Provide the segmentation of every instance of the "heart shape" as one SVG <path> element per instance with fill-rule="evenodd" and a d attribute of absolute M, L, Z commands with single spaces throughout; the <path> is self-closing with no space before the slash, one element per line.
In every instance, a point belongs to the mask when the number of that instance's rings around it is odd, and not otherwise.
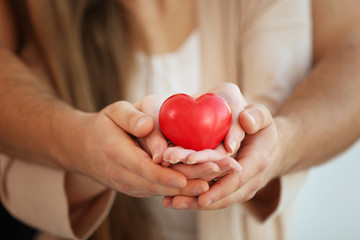
<path fill-rule="evenodd" d="M 229 106 L 223 98 L 212 93 L 207 93 L 195 99 L 195 98 L 185 94 L 175 94 L 165 100 L 160 109 L 159 114 L 159 122 L 160 128 L 165 137 L 174 144 L 187 149 L 192 149 L 198 151 L 206 149 L 213 149 L 220 144 L 226 135 L 231 125 L 232 119 L 231 111 Z"/>

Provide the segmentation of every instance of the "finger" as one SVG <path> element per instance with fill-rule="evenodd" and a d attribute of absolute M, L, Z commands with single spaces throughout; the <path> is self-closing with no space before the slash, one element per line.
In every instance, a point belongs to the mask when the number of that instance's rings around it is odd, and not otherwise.
<path fill-rule="evenodd" d="M 240 124 L 245 131 L 245 132 L 249 134 L 253 134 L 267 127 L 274 122 L 271 114 L 269 110 L 263 105 L 259 104 L 255 104 L 249 106 L 245 108 L 245 110 L 241 112 L 239 116 L 239 120 Z"/>
<path fill-rule="evenodd" d="M 163 160 L 160 164 L 162 167 L 167 167 L 171 166 L 171 163 Z"/>
<path fill-rule="evenodd" d="M 146 147 L 150 153 L 153 159 L 154 163 L 160 164 L 163 159 L 163 153 L 168 146 L 167 141 L 163 135 L 161 131 L 158 123 L 158 119 L 159 111 L 162 101 L 160 97 L 153 95 L 144 98 L 141 103 L 135 105 L 139 110 L 152 117 L 155 123 L 153 131 L 150 134 L 143 138 L 143 143 Z"/>
<path fill-rule="evenodd" d="M 256 134 L 248 136 L 241 149 L 238 154 L 237 159 L 243 169 L 241 176 L 241 181 L 245 184 L 260 173 L 263 173 L 269 166 L 273 169 L 275 169 L 279 166 L 274 165 L 270 165 L 270 153 L 272 150 L 276 140 L 276 129 L 274 125 L 271 125 L 260 132 Z"/>
<path fill-rule="evenodd" d="M 173 147 L 170 147 L 166 149 L 163 156 L 165 161 L 167 161 L 173 164 L 179 163 L 180 162 L 184 162 L 190 154 L 196 152 L 193 150 L 189 149 L 185 149 L 181 147 L 177 146 Z"/>
<path fill-rule="evenodd" d="M 199 196 L 198 200 L 198 204 L 202 207 L 208 206 L 209 205 L 219 200 L 228 196 L 239 189 L 242 184 L 239 177 L 239 174 L 235 174 L 233 173 L 227 175 L 223 177 L 212 185 L 210 190 Z"/>
<path fill-rule="evenodd" d="M 170 163 L 174 164 L 176 163 L 183 162 L 187 159 L 189 155 L 195 152 L 194 150 L 189 149 L 185 149 L 181 147 L 175 147 L 170 156 Z"/>
<path fill-rule="evenodd" d="M 164 161 L 171 163 L 170 162 L 170 157 L 172 152 L 175 151 L 176 147 L 169 147 L 164 151 L 163 156 Z"/>
<path fill-rule="evenodd" d="M 199 209 L 201 208 L 198 203 L 197 201 L 197 197 L 181 196 L 174 196 L 171 202 L 171 206 L 176 209 L 181 210 L 190 209 L 194 210 Z"/>
<path fill-rule="evenodd" d="M 188 156 L 187 158 L 182 161 L 187 164 L 191 164 L 207 162 L 220 160 L 228 156 L 229 154 L 226 150 L 223 144 L 220 144 L 219 146 L 214 149 L 207 149 L 199 151 L 195 151 L 189 155 Z"/>
<path fill-rule="evenodd" d="M 193 179 L 197 178 L 208 182 L 214 178 L 221 177 L 231 172 L 240 173 L 242 169 L 239 163 L 233 158 L 228 157 L 217 161 L 211 162 L 207 162 L 193 165 L 181 164 L 172 165 L 173 169 L 181 173 L 188 179 Z"/>
<path fill-rule="evenodd" d="M 164 196 L 163 199 L 163 206 L 166 208 L 172 209 L 174 208 L 172 204 L 173 197 L 169 196 Z"/>
<path fill-rule="evenodd" d="M 224 98 L 229 105 L 229 106 L 241 111 L 247 104 L 247 103 L 242 94 L 238 86 L 237 85 L 232 83 L 226 82 L 209 91 L 210 92 L 214 93 Z"/>
<path fill-rule="evenodd" d="M 202 208 L 207 210 L 222 209 L 227 207 L 235 203 L 236 202 L 244 202 L 249 200 L 254 197 L 254 196 L 258 191 L 261 187 L 263 185 L 259 185 L 259 179 L 254 179 L 249 183 L 243 186 L 239 189 L 226 197 L 222 198 L 217 201 L 210 204 Z"/>
<path fill-rule="evenodd" d="M 171 166 L 171 168 L 181 173 L 188 179 L 193 179 L 200 178 L 217 173 L 221 170 L 220 169 L 218 165 L 212 162 L 207 162 L 205 163 L 192 165 L 182 164 L 176 164 Z"/>
<path fill-rule="evenodd" d="M 239 174 L 242 172 L 242 168 L 240 164 L 234 159 L 230 157 L 217 161 L 216 161 L 212 163 L 216 163 L 220 169 L 220 171 L 216 173 L 205 176 L 200 177 L 198 178 L 208 182 L 216 178 L 220 178 L 228 174 L 233 173 Z"/>
<path fill-rule="evenodd" d="M 233 154 L 235 154 L 238 150 L 240 148 L 241 142 L 244 138 L 245 136 L 245 132 L 240 125 L 239 121 L 235 120 L 229 130 L 224 140 L 224 144 L 226 149 L 228 153 Z"/>
<path fill-rule="evenodd" d="M 188 181 L 186 187 L 185 187 L 181 189 L 175 194 L 172 195 L 175 196 L 180 195 L 187 196 L 198 196 L 208 191 L 209 189 L 209 184 L 205 181 L 197 179 L 193 179 Z"/>
<path fill-rule="evenodd" d="M 149 155 L 135 144 L 131 137 L 125 134 L 120 134 L 116 142 L 111 142 L 105 147 L 112 150 L 105 150 L 105 152 L 116 151 L 115 153 L 108 153 L 107 157 L 116 162 L 120 163 L 132 172 L 150 181 L 151 182 L 163 185 L 181 188 L 186 186 L 187 181 L 185 177 L 180 173 L 172 169 L 163 167 L 153 163 Z M 112 175 L 116 176 L 117 174 L 121 180 L 121 173 L 117 172 L 114 172 L 114 170 L 109 169 L 109 171 L 113 171 Z M 119 149 L 119 141 L 123 143 Z"/>
<path fill-rule="evenodd" d="M 143 137 L 150 133 L 154 127 L 154 122 L 152 118 L 144 113 L 136 109 L 135 106 L 125 101 L 119 101 L 112 104 L 107 107 L 103 110 L 105 115 L 111 119 L 118 126 L 125 131 L 137 137 Z"/>
<path fill-rule="evenodd" d="M 178 195 L 193 196 L 197 196 L 209 190 L 209 186 L 206 181 L 198 180 L 194 180 L 188 181 L 188 184 L 183 188 L 177 188 L 164 186 L 159 184 L 153 183 L 134 174 L 128 171 L 124 171 L 123 174 L 125 181 L 116 183 L 113 185 L 116 186 L 116 190 L 129 195 L 137 197 L 152 196 L 164 195 L 173 196 Z"/>
<path fill-rule="evenodd" d="M 145 189 L 145 191 L 144 192 L 149 194 L 153 196 L 157 195 L 166 196 L 176 196 L 180 195 L 187 196 L 197 196 L 204 193 L 209 190 L 209 186 L 207 182 L 200 180 L 195 179 L 193 180 L 189 180 L 187 184 L 184 188 L 172 188 L 152 183 L 147 181 L 148 182 L 142 182 L 145 184 L 142 186 L 134 186 L 140 189 Z"/>
<path fill-rule="evenodd" d="M 168 145 L 166 140 L 161 133 L 155 124 L 155 127 L 153 131 L 148 135 L 142 138 L 137 139 L 140 146 L 151 156 L 154 163 L 159 164 L 163 161 L 163 154 L 166 149 L 167 149 Z"/>
<path fill-rule="evenodd" d="M 245 135 L 245 134 L 239 123 L 238 119 L 239 113 L 243 110 L 247 103 L 240 91 L 239 87 L 232 83 L 224 83 L 217 87 L 211 91 L 224 98 L 228 104 L 231 110 L 233 119 L 232 120 L 232 125 L 229 130 L 225 138 L 224 143 L 226 150 L 230 153 L 236 153 L 240 146 L 240 142 L 241 142 Z"/>
<path fill-rule="evenodd" d="M 165 186 L 153 183 L 137 175 L 125 168 L 121 166 L 114 166 L 111 168 L 115 169 L 116 167 L 116 172 L 121 173 L 121 178 L 116 179 L 119 176 L 110 175 L 112 181 L 112 185 L 115 190 L 134 197 L 143 197 L 156 195 L 163 194 L 175 194 L 180 192 L 178 188 L 170 187 Z"/>

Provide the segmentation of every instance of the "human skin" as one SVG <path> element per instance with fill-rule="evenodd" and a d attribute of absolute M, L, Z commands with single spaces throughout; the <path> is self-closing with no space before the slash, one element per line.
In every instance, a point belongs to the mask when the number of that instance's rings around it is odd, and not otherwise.
<path fill-rule="evenodd" d="M 242 168 L 242 174 L 229 174 L 213 185 L 209 192 L 206 181 L 188 181 L 184 175 L 171 169 L 152 164 L 152 160 L 146 152 L 138 148 L 127 132 L 139 137 L 146 136 L 152 129 L 154 123 L 149 117 L 137 124 L 145 115 L 125 102 L 118 103 L 105 109 L 99 113 L 89 114 L 78 111 L 58 100 L 49 88 L 38 80 L 36 75 L 13 54 L 16 39 L 11 39 L 11 31 L 0 34 L 1 49 L 0 54 L 0 98 L 1 108 L 3 113 L 0 118 L 0 151 L 28 160 L 74 172 L 80 172 L 97 180 L 112 188 L 134 196 L 163 195 L 176 197 L 167 202 L 177 209 L 185 202 L 185 208 L 196 209 L 200 208 L 209 209 L 224 208 L 231 204 L 249 199 L 271 179 L 281 176 L 286 173 L 308 168 L 323 162 L 346 148 L 358 138 L 360 126 L 359 107 L 360 101 L 358 93 L 359 85 L 359 73 L 356 67 L 359 63 L 359 32 L 357 28 L 359 4 L 355 1 L 346 2 L 320 0 L 314 2 L 314 68 L 274 119 L 268 116 L 268 109 L 261 107 L 250 107 L 238 117 L 240 122 L 249 135 L 242 143 L 239 162 Z M 115 148 L 113 139 L 117 139 L 127 147 L 128 153 Z M 111 141 L 100 142 L 95 139 L 104 139 L 105 134 L 116 132 Z M 116 118 L 117 114 L 127 114 L 129 121 L 124 124 Z M 246 111 L 251 112 L 258 127 L 253 126 L 250 118 Z M 107 132 L 95 132 L 100 125 Z M 197 199 L 184 195 L 200 195 Z M 142 161 L 135 161 L 127 165 L 133 159 Z M 273 137 L 277 133 L 276 143 Z M 258 146 L 269 146 L 262 149 Z M 89 155 L 83 156 L 84 151 Z M 1 18 L 7 17 L 0 14 Z M 330 16 L 328 12 L 335 14 Z"/>
<path fill-rule="evenodd" d="M 180 209 L 214 209 L 225 208 L 233 203 L 264 197 L 268 192 L 264 186 L 272 180 L 285 174 L 309 168 L 324 163 L 337 154 L 345 150 L 359 138 L 360 132 L 360 96 L 357 92 L 360 88 L 360 71 L 358 67 L 360 63 L 360 30 L 357 25 L 360 21 L 359 11 L 360 5 L 358 1 L 337 1 L 318 0 L 313 2 L 313 14 L 314 28 L 313 45 L 314 63 L 311 71 L 296 89 L 288 101 L 273 118 L 265 107 L 260 105 L 250 106 L 239 115 L 240 124 L 248 134 L 243 141 L 237 159 L 242 168 L 241 174 L 229 174 L 211 186 L 210 190 L 197 198 L 180 196 L 172 198 L 168 197 L 164 199 L 164 206 Z M 256 121 L 252 122 L 246 113 L 250 113 Z"/>
<path fill-rule="evenodd" d="M 145 151 L 138 147 L 132 136 L 140 138 L 146 136 L 153 130 L 154 122 L 151 117 L 139 111 L 130 103 L 122 101 L 109 105 L 99 112 L 89 113 L 78 110 L 58 99 L 46 80 L 48 77 L 35 44 L 30 41 L 25 47 L 20 59 L 15 53 L 17 40 L 9 10 L 6 5 L 6 1 L 1 0 L 0 10 L 7 14 L 1 15 L 0 23 L 4 26 L 10 26 L 1 29 L 0 40 L 0 95 L 2 114 L 0 120 L 0 151 L 13 157 L 65 170 L 71 172 L 80 173 L 90 177 L 113 189 L 132 196 L 141 197 L 156 195 L 164 195 L 168 196 L 181 195 L 196 196 L 208 190 L 209 186 L 206 179 L 200 179 L 190 172 L 185 175 L 170 168 L 165 168 L 153 163 L 152 155 L 148 155 Z M 202 172 L 213 173 L 222 173 L 230 171 L 239 171 L 239 164 L 231 157 L 224 158 L 215 164 L 207 163 L 197 166 Z M 240 137 L 229 134 L 227 144 L 219 147 L 221 153 L 229 155 L 227 151 L 237 151 Z M 236 130 L 242 139 L 244 134 L 235 120 L 232 129 Z M 189 29 L 185 27 L 183 34 L 187 35 Z M 203 175 L 197 171 L 197 175 Z M 173 47 L 170 43 L 169 48 Z"/>
<path fill-rule="evenodd" d="M 5 13 L 0 15 L 1 26 L 8 26 L 0 29 L 0 101 L 2 112 L 0 119 L 0 152 L 18 158 L 71 172 L 81 173 L 94 179 L 111 188 L 129 195 L 141 197 L 152 195 L 175 195 L 179 194 L 192 195 L 197 195 L 208 190 L 208 185 L 206 181 L 196 179 L 188 181 L 185 176 L 172 169 L 153 164 L 151 157 L 139 147 L 131 136 L 142 137 L 152 131 L 154 123 L 150 117 L 136 110 L 129 102 L 121 101 L 113 104 L 96 113 L 89 113 L 77 110 L 57 98 L 53 91 L 43 80 L 48 77 L 41 61 L 35 57 L 39 55 L 35 46 L 31 41 L 24 47 L 32 52 L 31 57 L 21 56 L 25 59 L 20 59 L 15 53 L 17 40 L 10 12 L 5 0 L 0 0 L 0 10 Z"/>

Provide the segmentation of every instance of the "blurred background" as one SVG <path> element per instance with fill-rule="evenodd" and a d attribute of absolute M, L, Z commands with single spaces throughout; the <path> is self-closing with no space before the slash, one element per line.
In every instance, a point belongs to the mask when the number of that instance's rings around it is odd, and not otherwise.
<path fill-rule="evenodd" d="M 292 240 L 360 240 L 360 141 L 359 141 L 347 151 L 326 164 L 312 169 L 310 172 L 308 180 L 300 192 L 295 205 L 294 214 L 293 227 L 292 232 L 293 236 Z"/>

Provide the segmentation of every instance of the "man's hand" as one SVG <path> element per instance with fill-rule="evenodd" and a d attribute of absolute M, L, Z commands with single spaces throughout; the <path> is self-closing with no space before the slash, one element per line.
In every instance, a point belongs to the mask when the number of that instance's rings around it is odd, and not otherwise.
<path fill-rule="evenodd" d="M 212 92 L 224 97 L 230 106 L 233 114 L 233 123 L 223 143 L 213 150 L 209 149 L 201 151 L 196 151 L 176 146 L 169 146 L 165 138 L 162 134 L 158 125 L 158 113 L 163 100 L 155 96 L 149 96 L 145 98 L 139 103 L 135 105 L 139 110 L 149 115 L 154 119 L 155 127 L 153 131 L 144 138 L 137 139 L 140 144 L 152 157 L 154 162 L 175 169 L 185 175 L 189 179 L 201 179 L 207 181 L 223 176 L 231 172 L 235 172 L 240 173 L 241 167 L 236 160 L 230 156 L 234 156 L 240 146 L 240 143 L 244 136 L 244 132 L 241 128 L 239 123 L 237 117 L 240 112 L 244 107 L 246 103 L 236 85 L 228 83 L 224 83 L 215 88 Z M 181 162 L 186 164 L 177 164 Z"/>
<path fill-rule="evenodd" d="M 93 114 L 83 113 L 79 113 L 81 121 L 78 123 L 79 129 L 77 129 L 70 140 L 71 144 L 66 144 L 65 148 L 66 164 L 69 168 L 87 175 L 95 179 L 116 190 L 132 196 L 141 197 L 155 195 L 175 195 L 182 194 L 190 196 L 195 196 L 208 190 L 208 185 L 205 181 L 197 180 L 187 181 L 184 175 L 172 169 L 163 167 L 154 163 L 149 155 L 137 145 L 132 136 L 140 138 L 145 136 L 152 132 L 154 125 L 152 118 L 143 113 L 138 111 L 132 104 L 124 101 L 120 101 L 113 104 L 98 113 Z"/>
<path fill-rule="evenodd" d="M 247 134 L 245 138 L 241 143 L 241 147 L 236 158 L 243 169 L 240 174 L 234 173 L 230 173 L 214 182 L 209 191 L 197 197 L 178 196 L 172 197 L 165 197 L 163 203 L 165 207 L 173 207 L 179 209 L 214 209 L 225 208 L 234 203 L 246 201 L 250 199 L 270 180 L 277 174 L 277 169 L 278 163 L 270 162 L 270 157 L 275 148 L 277 132 L 273 119 L 269 111 L 262 105 L 247 106 L 245 110 L 241 112 L 238 119 L 240 124 Z"/>

